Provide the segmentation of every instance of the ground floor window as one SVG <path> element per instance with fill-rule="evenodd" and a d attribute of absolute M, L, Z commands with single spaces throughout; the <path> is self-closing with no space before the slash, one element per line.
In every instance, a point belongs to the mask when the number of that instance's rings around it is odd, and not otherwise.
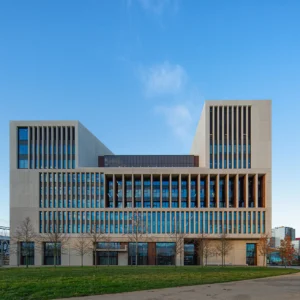
<path fill-rule="evenodd" d="M 21 242 L 20 245 L 20 265 L 34 265 L 34 242 Z"/>
<path fill-rule="evenodd" d="M 128 265 L 147 265 L 148 263 L 148 243 L 138 243 L 137 252 L 137 259 L 136 257 L 136 243 L 129 243 L 128 260 Z"/>
<path fill-rule="evenodd" d="M 184 244 L 184 265 L 196 265 L 197 263 L 197 258 L 195 245 L 194 243 L 190 243 L 188 244 Z"/>
<path fill-rule="evenodd" d="M 48 242 L 44 243 L 44 265 L 61 265 L 61 243 L 55 243 Z"/>
<path fill-rule="evenodd" d="M 252 243 L 247 243 L 246 246 L 246 263 L 249 265 L 254 265 L 258 264 L 256 262 L 256 244 Z"/>
<path fill-rule="evenodd" d="M 118 265 L 118 253 L 114 251 L 107 251 L 109 252 L 103 251 L 97 251 L 96 258 L 97 265 Z"/>
<path fill-rule="evenodd" d="M 176 258 L 175 251 L 175 243 L 156 243 L 156 264 L 159 265 L 175 265 L 175 256 Z"/>

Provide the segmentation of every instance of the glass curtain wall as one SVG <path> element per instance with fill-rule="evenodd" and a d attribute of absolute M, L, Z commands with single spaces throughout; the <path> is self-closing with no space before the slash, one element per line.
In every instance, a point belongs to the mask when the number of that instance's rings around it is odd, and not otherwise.
<path fill-rule="evenodd" d="M 128 248 L 128 265 L 147 265 L 148 263 L 148 243 L 138 243 L 137 252 L 137 261 L 136 258 L 136 243 L 129 243 Z"/>
<path fill-rule="evenodd" d="M 159 265 L 175 265 L 175 256 L 176 258 L 175 251 L 175 243 L 156 243 L 156 264 Z"/>
<path fill-rule="evenodd" d="M 34 242 L 21 242 L 20 245 L 20 265 L 34 265 Z"/>
<path fill-rule="evenodd" d="M 53 243 L 47 242 L 45 243 L 44 244 L 44 265 L 52 265 L 56 264 L 57 265 L 61 265 L 61 243 Z"/>

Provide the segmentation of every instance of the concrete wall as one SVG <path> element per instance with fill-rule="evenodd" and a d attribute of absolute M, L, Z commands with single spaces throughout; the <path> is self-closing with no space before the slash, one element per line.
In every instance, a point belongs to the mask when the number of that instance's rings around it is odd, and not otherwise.
<path fill-rule="evenodd" d="M 36 170 L 15 170 L 10 170 L 10 230 L 12 238 L 12 248 L 16 248 L 13 237 L 17 227 L 28 217 L 30 218 L 36 232 L 38 232 L 39 228 L 39 172 Z M 17 264 L 17 258 L 16 251 L 12 251 L 10 255 L 10 264 L 15 265 Z"/>
<path fill-rule="evenodd" d="M 204 104 L 200 118 L 192 145 L 191 149 L 190 154 L 199 156 L 199 167 L 208 168 L 209 168 L 209 154 L 207 145 L 209 145 L 209 134 L 207 134 L 207 130 L 209 130 L 209 116 L 208 105 Z"/>
<path fill-rule="evenodd" d="M 128 264 L 128 252 L 119 252 L 118 255 L 118 265 L 121 266 L 127 266 Z"/>
<path fill-rule="evenodd" d="M 101 142 L 88 130 L 79 122 L 77 129 L 78 132 L 76 144 L 77 154 L 78 159 L 76 167 L 94 167 L 98 166 L 98 156 L 103 155 L 109 155 L 114 154 Z"/>

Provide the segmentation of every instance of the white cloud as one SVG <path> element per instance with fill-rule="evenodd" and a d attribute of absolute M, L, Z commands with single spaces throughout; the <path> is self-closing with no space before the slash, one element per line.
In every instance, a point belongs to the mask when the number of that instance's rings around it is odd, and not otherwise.
<path fill-rule="evenodd" d="M 185 70 L 181 66 L 177 64 L 173 65 L 165 61 L 163 64 L 153 66 L 148 69 L 142 69 L 142 79 L 144 83 L 145 87 L 146 94 L 149 96 L 160 94 L 175 94 L 181 91 L 185 83 L 187 78 Z"/>
<path fill-rule="evenodd" d="M 174 135 L 175 135 L 181 139 L 182 141 L 186 141 L 190 140 L 193 133 L 192 127 L 193 123 L 193 119 L 191 111 L 186 105 L 180 104 L 176 104 L 178 105 L 168 106 L 157 106 L 155 109 L 156 113 L 163 115 L 165 119 L 167 124 L 171 129 Z"/>
<path fill-rule="evenodd" d="M 163 14 L 166 11 L 177 12 L 178 10 L 178 1 L 180 0 L 135 0 L 141 7 L 146 11 L 159 15 Z M 132 6 L 134 1 L 134 0 L 127 0 L 126 4 L 128 8 Z"/>
<path fill-rule="evenodd" d="M 157 14 L 161 14 L 166 10 L 173 10 L 177 11 L 178 7 L 178 1 L 176 0 L 138 0 L 138 1 L 143 8 L 144 9 L 153 13 Z"/>

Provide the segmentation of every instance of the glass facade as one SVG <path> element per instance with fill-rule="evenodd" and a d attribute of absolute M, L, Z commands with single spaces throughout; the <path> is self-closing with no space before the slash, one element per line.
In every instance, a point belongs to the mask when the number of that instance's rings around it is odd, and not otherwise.
<path fill-rule="evenodd" d="M 22 128 L 18 128 L 18 168 L 21 169 L 27 169 L 28 167 L 28 128 L 26 128 L 20 127 Z"/>
<path fill-rule="evenodd" d="M 103 167 L 198 167 L 198 161 L 195 156 L 191 155 L 104 155 L 104 163 Z"/>
<path fill-rule="evenodd" d="M 192 243 L 188 244 L 184 244 L 184 265 L 196 265 L 197 263 L 196 246 Z"/>
<path fill-rule="evenodd" d="M 246 264 L 251 265 L 256 265 L 257 263 L 257 253 L 256 244 L 252 243 L 247 243 L 246 246 Z"/>
<path fill-rule="evenodd" d="M 170 243 L 156 243 L 156 264 L 159 265 L 175 265 L 176 251 L 176 244 L 172 242 L 168 242 Z"/>
<path fill-rule="evenodd" d="M 212 177 L 210 179 L 210 206 L 208 207 L 216 207 L 216 178 Z"/>
<path fill-rule="evenodd" d="M 52 265 L 56 264 L 57 265 L 61 265 L 61 243 L 55 243 L 47 242 L 45 243 L 44 244 L 44 265 Z"/>
<path fill-rule="evenodd" d="M 226 223 L 234 218 L 231 228 L 232 233 L 262 233 L 265 229 L 264 212 L 243 213 L 235 211 L 231 216 L 226 210 L 227 201 L 230 208 L 244 208 L 246 204 L 244 200 L 247 181 L 244 175 L 228 176 L 228 199 L 226 199 L 226 177 L 207 176 L 201 175 L 198 183 L 199 177 L 182 175 L 180 179 L 177 175 L 148 177 L 147 175 L 130 176 L 126 175 L 110 175 L 106 176 L 102 173 L 80 172 L 43 172 L 39 174 L 40 179 L 39 218 L 39 233 L 52 232 L 56 229 L 64 233 L 87 233 L 94 227 L 99 232 L 114 234 L 126 234 L 133 231 L 131 221 L 135 207 L 139 209 L 142 222 L 142 228 L 145 233 L 154 234 L 163 234 L 174 233 L 176 228 L 179 232 L 194 233 L 203 232 L 209 234 L 220 234 L 223 229 L 221 220 L 227 218 Z M 192 209 L 198 207 L 198 201 L 201 208 L 207 208 L 207 199 L 210 208 L 217 208 L 217 198 L 219 212 L 209 211 L 200 212 Z M 255 206 L 254 195 L 249 195 L 249 208 Z M 251 185 L 250 181 L 253 177 L 248 176 L 248 193 Z M 179 202 L 184 210 L 177 212 Z M 263 185 L 263 177 L 259 176 Z M 265 192 L 262 186 L 261 193 Z M 258 193 L 258 197 L 264 197 Z M 131 204 L 134 198 L 134 206 Z M 153 211 L 147 211 L 150 207 Z M 198 196 L 198 186 L 200 190 Z M 236 188 L 238 198 L 236 198 Z"/>
<path fill-rule="evenodd" d="M 242 169 L 251 168 L 251 106 L 210 106 L 209 111 L 209 167 L 212 169 Z"/>
<path fill-rule="evenodd" d="M 24 169 L 75 169 L 75 126 L 30 126 L 28 127 L 18 127 L 18 169 Z"/>
<path fill-rule="evenodd" d="M 219 207 L 222 208 L 226 207 L 225 190 L 225 177 L 220 177 L 219 182 Z"/>
<path fill-rule="evenodd" d="M 34 242 L 21 242 L 20 245 L 20 265 L 34 265 L 34 246 L 35 246 Z"/>
<path fill-rule="evenodd" d="M 128 265 L 147 265 L 148 263 L 148 243 L 142 243 L 138 242 L 136 246 L 136 243 L 129 243 L 128 248 Z M 137 257 L 136 255 L 137 252 Z"/>
<path fill-rule="evenodd" d="M 246 190 L 248 190 L 248 207 L 264 207 L 264 176 L 258 177 L 257 187 L 258 193 L 258 201 L 255 201 L 255 194 L 254 177 L 248 177 L 248 188 L 245 175 L 238 175 L 238 180 L 234 177 L 229 176 L 228 185 L 228 199 L 226 197 L 226 177 L 220 176 L 218 181 L 216 176 L 205 177 L 201 174 L 200 183 L 196 182 L 198 177 L 191 177 L 191 179 L 185 176 L 181 176 L 181 186 L 179 190 L 179 180 L 170 176 L 161 178 L 159 177 L 153 177 L 151 187 L 151 179 L 145 176 L 143 181 L 139 178 L 130 178 L 125 175 L 125 179 L 109 176 L 105 177 L 103 173 L 74 173 L 68 172 L 58 173 L 47 172 L 40 173 L 39 200 L 39 207 L 42 208 L 146 208 L 178 208 L 180 203 L 182 208 L 210 207 L 212 208 L 217 207 L 217 195 L 218 197 L 218 208 L 226 208 L 228 200 L 228 204 L 230 208 L 235 207 L 237 202 L 239 208 L 246 208 Z M 207 204 L 207 193 L 209 196 L 208 207 Z M 236 197 L 236 188 L 238 189 L 237 198 Z M 235 186 L 237 181 L 238 187 Z M 199 185 L 200 191 L 197 190 Z"/>
<path fill-rule="evenodd" d="M 188 203 L 188 179 L 184 177 L 181 180 L 181 206 L 182 208 L 186 208 Z"/>

